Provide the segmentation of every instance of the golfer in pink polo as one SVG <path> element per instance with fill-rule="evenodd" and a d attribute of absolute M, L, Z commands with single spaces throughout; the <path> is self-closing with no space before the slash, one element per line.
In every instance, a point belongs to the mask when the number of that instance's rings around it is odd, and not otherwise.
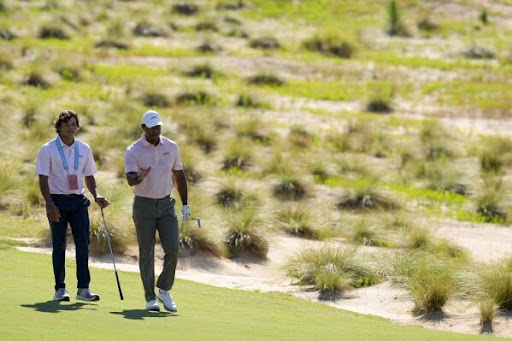
<path fill-rule="evenodd" d="M 178 146 L 174 141 L 160 135 L 162 123 L 159 112 L 150 110 L 143 114 L 141 127 L 144 132 L 140 138 L 126 149 L 124 161 L 127 181 L 129 185 L 134 187 L 133 217 L 136 229 L 139 246 L 139 268 L 144 290 L 147 310 L 160 311 L 157 299 L 163 303 L 166 310 L 177 313 L 177 307 L 169 292 L 173 286 L 178 255 L 179 240 L 178 221 L 174 208 L 176 201 L 170 196 L 175 183 L 182 203 L 183 221 L 190 219 L 190 208 L 187 202 L 188 193 L 186 180 Z M 156 283 L 157 289 L 155 293 L 154 255 L 155 239 L 157 229 L 165 253 L 163 269 Z"/>

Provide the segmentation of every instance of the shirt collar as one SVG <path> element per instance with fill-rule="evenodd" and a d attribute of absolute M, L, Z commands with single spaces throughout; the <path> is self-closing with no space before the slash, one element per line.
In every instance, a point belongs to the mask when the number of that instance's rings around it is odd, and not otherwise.
<path fill-rule="evenodd" d="M 146 147 L 155 146 L 146 140 L 148 139 L 145 138 L 145 134 L 144 132 L 141 136 L 142 143 L 144 147 Z M 163 144 L 162 136 L 160 134 L 159 139 L 159 144 Z"/>
<path fill-rule="evenodd" d="M 74 138 L 73 143 L 69 146 L 63 142 L 61 138 L 60 137 L 59 135 L 56 139 L 58 141 L 60 141 L 60 145 L 64 148 L 69 148 L 73 147 L 74 149 L 74 146 L 77 140 L 75 139 L 77 138 Z"/>

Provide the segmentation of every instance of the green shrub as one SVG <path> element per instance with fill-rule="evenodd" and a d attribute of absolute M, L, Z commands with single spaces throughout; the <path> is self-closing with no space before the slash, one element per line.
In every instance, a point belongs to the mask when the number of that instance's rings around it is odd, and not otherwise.
<path fill-rule="evenodd" d="M 340 209 L 361 211 L 368 210 L 392 210 L 400 208 L 400 204 L 394 199 L 379 190 L 372 184 L 360 187 L 353 189 L 343 196 L 336 206 Z"/>
<path fill-rule="evenodd" d="M 62 28 L 57 26 L 44 26 L 40 29 L 39 34 L 39 38 L 42 39 L 52 39 L 69 40 L 70 38 Z"/>
<path fill-rule="evenodd" d="M 218 191 L 215 196 L 217 203 L 223 207 L 232 210 L 240 210 L 258 206 L 258 198 L 253 194 L 248 192 L 245 188 L 241 186 L 237 183 L 233 181 L 228 181 L 223 183 Z"/>
<path fill-rule="evenodd" d="M 257 99 L 255 96 L 247 94 L 241 93 L 238 97 L 235 104 L 237 107 L 250 108 L 260 108 L 267 107 L 267 104 Z"/>
<path fill-rule="evenodd" d="M 340 291 L 352 288 L 365 287 L 379 283 L 381 279 L 377 272 L 372 266 L 368 258 L 362 258 L 354 250 L 331 247 L 325 247 L 316 249 L 312 248 L 299 251 L 296 255 L 289 258 L 283 267 L 288 276 L 297 279 L 299 285 L 313 285 L 322 292 L 331 291 Z"/>
<path fill-rule="evenodd" d="M 354 229 L 352 240 L 357 244 L 367 246 L 391 246 L 391 244 L 383 239 L 382 237 L 377 231 L 375 227 L 370 225 L 366 220 L 363 219 L 354 225 L 353 229 Z"/>
<path fill-rule="evenodd" d="M 161 28 L 153 24 L 146 21 L 144 21 L 137 23 L 137 24 L 133 30 L 133 34 L 136 36 L 145 37 L 164 37 L 168 36 L 164 29 Z"/>
<path fill-rule="evenodd" d="M 298 180 L 294 175 L 290 174 L 281 176 L 280 182 L 274 185 L 273 193 L 278 199 L 285 200 L 299 201 L 303 199 L 307 192 L 305 185 Z"/>
<path fill-rule="evenodd" d="M 202 21 L 195 25 L 196 32 L 197 31 L 208 31 L 217 32 L 218 30 L 218 28 L 214 21 Z"/>
<path fill-rule="evenodd" d="M 175 97 L 175 101 L 177 105 L 209 105 L 214 104 L 215 100 L 210 94 L 204 91 L 197 91 L 195 92 L 184 92 L 179 94 Z"/>
<path fill-rule="evenodd" d="M 320 240 L 324 238 L 324 235 L 320 229 L 314 227 L 314 223 L 311 221 L 310 212 L 304 207 L 300 205 L 296 205 L 294 206 L 286 206 L 282 209 L 276 212 L 277 225 L 287 233 L 302 238 Z"/>
<path fill-rule="evenodd" d="M 206 252 L 216 257 L 222 257 L 225 255 L 225 251 L 223 245 L 214 241 L 208 234 L 207 230 L 198 228 L 195 222 L 187 221 L 179 224 L 179 244 L 181 248 L 186 250 L 190 252 L 193 252 L 197 250 Z"/>
<path fill-rule="evenodd" d="M 281 45 L 277 39 L 273 37 L 262 37 L 260 38 L 255 38 L 250 40 L 249 45 L 252 48 L 258 48 L 266 50 L 271 49 L 275 49 L 280 48 Z"/>
<path fill-rule="evenodd" d="M 226 219 L 226 224 L 227 226 L 224 239 L 229 252 L 230 258 L 245 255 L 251 255 L 260 258 L 266 259 L 268 251 L 268 242 L 267 240 L 259 229 L 261 225 L 254 209 L 244 209 L 236 212 L 228 212 Z"/>
<path fill-rule="evenodd" d="M 253 153 L 253 148 L 250 144 L 242 142 L 235 140 L 233 140 L 228 146 L 224 155 L 223 161 L 223 165 L 222 170 L 228 170 L 234 168 L 241 170 L 246 170 L 249 166 L 252 160 L 254 152 Z"/>
<path fill-rule="evenodd" d="M 506 190 L 504 186 L 501 178 L 484 178 L 484 184 L 481 191 L 476 198 L 476 212 L 482 216 L 485 220 L 487 222 L 501 223 L 507 220 L 507 214 L 504 206 L 505 194 Z"/>
<path fill-rule="evenodd" d="M 263 74 L 259 74 L 249 77 L 248 80 L 247 80 L 249 84 L 260 85 L 277 86 L 281 86 L 285 84 L 285 82 L 277 76 L 273 74 L 267 73 L 261 73 Z"/>
<path fill-rule="evenodd" d="M 210 64 L 201 64 L 195 66 L 184 74 L 190 77 L 194 77 L 210 79 L 214 78 L 214 76 L 218 74 L 217 73 Z"/>
<path fill-rule="evenodd" d="M 171 103 L 170 102 L 164 94 L 152 92 L 148 92 L 148 93 L 143 94 L 142 99 L 145 107 L 169 107 Z"/>
<path fill-rule="evenodd" d="M 126 219 L 116 219 L 109 218 L 107 224 L 111 244 L 113 252 L 122 255 L 128 250 L 129 246 L 135 244 L 135 238 L 134 233 L 129 230 L 126 224 Z M 89 212 L 90 220 L 90 241 L 89 248 L 91 252 L 100 255 L 105 255 L 110 253 L 107 234 L 102 219 L 101 213 L 96 210 Z"/>
<path fill-rule="evenodd" d="M 197 5 L 185 2 L 179 2 L 181 3 L 174 4 L 172 7 L 172 12 L 175 13 L 182 15 L 189 16 L 197 14 L 199 12 L 199 8 Z"/>
<path fill-rule="evenodd" d="M 352 57 L 354 53 L 355 49 L 352 43 L 346 40 L 340 35 L 336 32 L 328 31 L 320 32 L 303 42 L 304 47 L 309 50 L 319 52 L 326 55 L 329 55 L 347 59 Z"/>
<path fill-rule="evenodd" d="M 422 31 L 429 33 L 438 29 L 439 27 L 436 23 L 432 22 L 429 18 L 426 17 L 422 19 L 417 23 L 417 28 Z"/>

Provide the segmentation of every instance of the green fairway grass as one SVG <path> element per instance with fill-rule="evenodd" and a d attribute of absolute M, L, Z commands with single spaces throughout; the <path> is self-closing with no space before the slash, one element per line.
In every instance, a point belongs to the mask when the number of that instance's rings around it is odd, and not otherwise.
<path fill-rule="evenodd" d="M 251 292 L 219 288 L 178 279 L 173 294 L 179 306 L 179 313 L 173 314 L 164 311 L 159 313 L 145 311 L 142 287 L 138 273 L 119 272 L 125 301 L 120 301 L 113 271 L 96 269 L 91 269 L 92 282 L 90 287 L 102 296 L 99 302 L 83 302 L 75 300 L 75 263 L 68 260 L 67 273 L 67 283 L 71 298 L 70 302 L 53 302 L 53 277 L 51 267 L 51 257 L 47 255 L 23 253 L 12 248 L 4 240 L 0 245 L 0 278 L 2 310 L 0 314 L 0 340 L 214 340 L 484 340 L 492 337 L 449 333 L 409 326 L 394 325 L 385 319 L 338 310 L 321 304 L 304 301 L 284 294 Z"/>

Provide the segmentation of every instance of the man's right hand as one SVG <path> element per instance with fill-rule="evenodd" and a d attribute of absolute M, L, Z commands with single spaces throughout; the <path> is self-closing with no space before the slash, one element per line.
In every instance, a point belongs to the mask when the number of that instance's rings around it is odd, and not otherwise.
<path fill-rule="evenodd" d="M 46 204 L 46 213 L 49 220 L 49 221 L 54 222 L 59 222 L 60 218 L 60 214 L 59 210 L 55 204 L 53 203 L 50 203 Z"/>
<path fill-rule="evenodd" d="M 138 173 L 138 178 L 139 182 L 142 182 L 146 176 L 147 176 L 151 169 L 151 167 L 146 168 L 148 169 L 140 168 L 140 169 Z"/>

